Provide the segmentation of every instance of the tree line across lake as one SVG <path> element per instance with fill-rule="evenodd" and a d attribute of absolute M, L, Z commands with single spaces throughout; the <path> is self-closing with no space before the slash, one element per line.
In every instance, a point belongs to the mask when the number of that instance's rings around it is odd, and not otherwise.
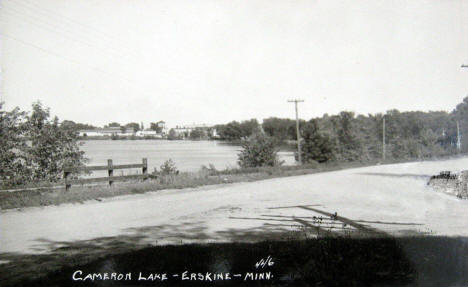
<path fill-rule="evenodd" d="M 468 149 L 468 137 L 462 136 L 468 133 L 468 96 L 452 112 L 438 111 L 423 112 L 417 111 L 401 112 L 397 110 L 391 110 L 383 114 L 356 115 L 352 112 L 344 111 L 336 115 L 326 115 L 308 120 L 300 120 L 301 147 L 303 162 L 349 161 L 369 161 L 383 158 L 383 149 L 384 117 L 385 119 L 385 155 L 387 159 L 403 160 L 408 159 L 425 159 L 437 156 L 445 156 L 458 153 L 466 153 Z M 224 125 L 217 125 L 216 129 L 221 140 L 235 141 L 248 138 L 255 134 L 262 133 L 277 145 L 287 142 L 296 142 L 296 120 L 290 119 L 272 118 L 264 119 L 261 125 L 254 119 L 248 121 L 238 122 L 234 121 Z M 460 149 L 456 146 L 460 135 Z M 264 143 L 266 149 L 271 149 L 269 144 Z M 457 132 L 457 122 L 459 123 L 460 133 Z M 258 142 L 266 142 L 263 138 Z"/>
<path fill-rule="evenodd" d="M 322 163 L 332 161 L 369 161 L 383 157 L 383 121 L 385 117 L 385 142 L 387 159 L 421 159 L 468 152 L 468 137 L 461 136 L 460 145 L 456 145 L 460 136 L 468 133 L 468 96 L 451 112 L 440 111 L 422 112 L 418 111 L 404 112 L 392 109 L 384 114 L 355 115 L 353 112 L 345 111 L 335 115 L 326 115 L 308 120 L 300 120 L 301 151 L 303 163 Z M 87 126 L 69 121 L 60 122 L 57 117 L 50 119 L 50 110 L 38 102 L 32 104 L 32 112 L 25 112 L 17 108 L 6 112 L 0 103 L 0 185 L 7 186 L 36 181 L 58 181 L 62 176 L 64 167 L 69 165 L 74 166 L 84 165 L 86 161 L 83 151 L 79 149 L 78 129 Z M 278 147 L 286 143 L 293 144 L 296 139 L 296 120 L 273 118 L 264 119 L 260 125 L 255 119 L 239 122 L 235 121 L 209 128 L 216 130 L 216 138 L 221 140 L 243 142 L 243 147 L 238 162 L 241 167 L 273 166 L 281 164 L 277 157 Z M 207 135 L 198 129 L 193 138 L 202 138 Z M 456 129 L 459 122 L 460 134 Z"/>

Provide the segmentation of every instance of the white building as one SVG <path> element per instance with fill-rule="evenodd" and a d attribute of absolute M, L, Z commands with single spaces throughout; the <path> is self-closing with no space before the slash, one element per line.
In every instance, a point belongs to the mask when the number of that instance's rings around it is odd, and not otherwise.
<path fill-rule="evenodd" d="M 79 130 L 79 136 L 84 137 L 88 136 L 89 137 L 102 137 L 109 136 L 107 137 L 114 136 L 131 136 L 135 134 L 134 128 L 130 127 L 123 129 L 120 127 L 111 127 L 107 128 L 100 128 L 89 130 Z"/>
<path fill-rule="evenodd" d="M 141 137 L 147 137 L 162 138 L 162 134 L 158 134 L 156 131 L 149 129 L 145 129 L 147 130 L 143 130 L 136 132 L 136 136 Z"/>

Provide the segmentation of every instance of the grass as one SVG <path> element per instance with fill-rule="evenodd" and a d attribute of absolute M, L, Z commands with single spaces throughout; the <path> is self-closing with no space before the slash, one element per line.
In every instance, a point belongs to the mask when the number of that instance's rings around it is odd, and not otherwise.
<path fill-rule="evenodd" d="M 256 181 L 273 178 L 312 174 L 323 172 L 374 165 L 380 163 L 377 161 L 370 161 L 368 162 L 345 162 L 339 163 L 335 162 L 324 164 L 314 164 L 298 166 L 261 167 L 249 168 L 233 168 L 222 170 L 217 170 L 213 167 L 208 167 L 204 166 L 197 172 L 182 172 L 176 175 L 170 175 L 160 176 L 156 179 L 150 179 L 142 182 L 138 181 L 116 182 L 111 188 L 104 183 L 100 185 L 88 186 L 72 186 L 70 190 L 66 191 L 62 188 L 55 188 L 49 183 L 43 183 L 39 185 L 29 184 L 24 187 L 29 188 L 11 192 L 0 192 L 0 209 L 8 209 L 54 205 L 58 205 L 66 203 L 82 203 L 88 200 L 98 200 L 105 198 L 123 195 L 138 194 L 150 191 L 156 191 L 166 189 L 173 189 L 192 188 L 209 185 Z M 409 160 L 393 161 L 386 160 L 386 164 L 393 163 L 407 162 Z"/>
<path fill-rule="evenodd" d="M 90 186 L 84 185 L 85 186 L 74 185 L 67 191 L 62 188 L 55 188 L 49 184 L 35 186 L 40 189 L 31 189 L 34 185 L 28 185 L 26 189 L 10 192 L 0 192 L 0 209 L 8 209 L 54 205 L 58 205 L 66 203 L 82 203 L 88 200 L 99 200 L 103 198 L 113 197 L 123 195 L 138 194 L 150 191 L 156 191 L 166 189 L 176 189 L 200 187 L 200 186 L 255 181 L 266 179 L 310 174 L 347 168 L 369 165 L 374 163 L 356 163 L 338 164 L 337 163 L 325 165 L 281 166 L 276 167 L 236 168 L 227 169 L 219 171 L 211 167 L 203 167 L 197 172 L 183 172 L 176 174 L 159 176 L 155 179 L 149 179 L 145 181 L 137 181 L 115 182 L 110 188 L 105 182 L 99 185 Z"/>

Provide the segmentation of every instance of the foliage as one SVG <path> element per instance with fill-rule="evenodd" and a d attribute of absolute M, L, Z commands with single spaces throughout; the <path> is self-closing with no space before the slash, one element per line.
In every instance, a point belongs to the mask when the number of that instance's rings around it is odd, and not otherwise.
<path fill-rule="evenodd" d="M 272 117 L 263 120 L 262 127 L 264 131 L 267 135 L 275 138 L 280 141 L 289 140 L 297 140 L 296 129 L 296 121 L 292 119 L 284 119 Z M 305 120 L 299 120 L 299 126 L 303 126 L 305 124 Z"/>
<path fill-rule="evenodd" d="M 177 140 L 182 138 L 177 134 L 178 133 L 174 130 L 176 129 L 170 129 L 167 137 L 168 140 Z"/>
<path fill-rule="evenodd" d="M 79 130 L 92 130 L 98 128 L 92 125 L 80 123 L 75 123 L 74 121 L 66 120 L 65 120 L 61 122 L 60 126 L 63 128 L 70 129 L 78 131 Z"/>
<path fill-rule="evenodd" d="M 355 161 L 360 159 L 362 152 L 361 146 L 360 139 L 357 134 L 354 123 L 355 122 L 354 113 L 345 111 L 340 113 L 339 115 L 333 118 L 332 122 L 336 131 L 337 139 L 337 148 L 339 152 L 339 159 L 347 161 Z"/>
<path fill-rule="evenodd" d="M 386 123 L 385 134 L 386 160 L 422 159 L 459 153 L 457 147 L 457 122 L 459 123 L 461 138 L 461 153 L 468 153 L 468 136 L 463 136 L 468 134 L 468 96 L 450 113 L 439 111 L 422 112 L 418 111 L 402 112 L 395 110 L 390 110 L 383 114 L 356 115 L 352 112 L 345 111 L 335 115 L 324 114 L 322 117 L 314 118 L 317 124 L 320 136 L 327 138 L 332 150 L 332 158 L 337 161 L 371 161 L 383 158 L 383 118 Z M 295 120 L 276 118 L 263 119 L 262 127 L 265 134 L 280 141 L 296 141 Z M 315 146 L 326 146 L 318 143 L 324 140 L 312 133 L 312 138 L 317 141 Z M 302 137 L 304 136 L 306 122 L 300 119 L 300 125 Z M 319 153 L 318 148 L 314 146 L 315 151 L 310 150 L 306 153 Z"/>
<path fill-rule="evenodd" d="M 26 161 L 29 167 L 32 168 L 31 177 L 32 180 L 39 180 L 56 181 L 62 178 L 64 166 L 79 166 L 84 164 L 84 152 L 80 150 L 77 141 L 77 131 L 60 128 L 57 116 L 53 120 L 49 120 L 50 113 L 48 108 L 44 108 L 40 102 L 35 102 L 32 107 L 33 109 L 31 115 L 27 117 L 26 125 L 28 137 L 32 145 L 28 148 L 27 153 Z"/>
<path fill-rule="evenodd" d="M 104 127 L 120 127 L 122 126 L 118 123 L 116 122 L 112 122 L 110 123 L 106 126 Z"/>
<path fill-rule="evenodd" d="M 179 173 L 178 168 L 177 170 L 175 163 L 171 160 L 173 159 L 167 159 L 160 167 L 160 174 L 163 175 L 174 175 Z"/>
<path fill-rule="evenodd" d="M 17 108 L 9 112 L 2 110 L 3 103 L 0 103 L 0 180 L 7 181 L 13 184 L 18 184 L 25 181 L 28 177 L 27 166 L 25 160 L 26 141 L 23 140 L 26 132 L 26 127 L 24 123 L 26 119 L 26 113 L 22 112 Z"/>
<path fill-rule="evenodd" d="M 136 132 L 140 130 L 140 126 L 139 124 L 135 122 L 132 122 L 127 124 L 124 126 L 128 129 L 129 128 L 133 128 L 134 132 Z"/>
<path fill-rule="evenodd" d="M 163 129 L 162 126 L 161 128 L 157 122 L 153 122 L 151 123 L 150 124 L 150 129 L 157 132 L 157 133 L 161 133 Z"/>
<path fill-rule="evenodd" d="M 189 137 L 190 139 L 195 140 L 202 139 L 207 137 L 206 132 L 201 128 L 196 128 L 190 132 Z"/>
<path fill-rule="evenodd" d="M 301 134 L 302 135 L 301 148 L 301 154 L 303 163 L 311 163 L 315 162 L 322 163 L 332 160 L 334 156 L 333 144 L 327 135 L 322 135 L 319 131 L 317 120 L 312 119 L 303 126 Z"/>
<path fill-rule="evenodd" d="M 85 163 L 84 152 L 80 150 L 77 141 L 77 133 L 75 129 L 69 125 L 60 125 L 57 116 L 50 120 L 50 113 L 48 108 L 44 108 L 40 102 L 35 102 L 32 106 L 32 111 L 30 115 L 17 109 L 10 112 L 0 111 L 2 131 L 0 155 L 2 168 L 0 172 L 0 179 L 4 180 L 4 185 L 26 184 L 30 181 L 56 181 L 62 178 L 64 166 L 80 166 Z"/>
<path fill-rule="evenodd" d="M 217 175 L 221 172 L 219 171 L 218 171 L 214 165 L 210 163 L 208 167 L 204 165 L 201 166 L 200 171 L 201 174 L 205 174 L 210 176 Z"/>
<path fill-rule="evenodd" d="M 282 164 L 279 160 L 277 155 L 278 147 L 275 140 L 272 138 L 260 133 L 257 133 L 241 144 L 243 149 L 238 155 L 238 163 L 240 167 L 245 168 L 253 167 L 272 166 L 278 166 Z"/>
<path fill-rule="evenodd" d="M 233 121 L 225 125 L 219 125 L 215 126 L 215 127 L 221 140 L 238 141 L 244 139 L 246 139 L 256 133 L 260 131 L 260 126 L 255 118 L 250 120 L 241 122 Z"/>

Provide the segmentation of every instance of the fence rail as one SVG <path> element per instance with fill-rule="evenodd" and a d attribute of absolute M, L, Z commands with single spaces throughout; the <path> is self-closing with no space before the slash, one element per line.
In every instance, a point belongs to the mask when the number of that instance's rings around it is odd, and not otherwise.
<path fill-rule="evenodd" d="M 147 172 L 148 168 L 147 159 L 143 158 L 141 164 L 130 164 L 114 165 L 112 159 L 108 159 L 108 164 L 104 166 L 96 166 L 74 167 L 68 167 L 64 169 L 64 173 L 65 189 L 68 190 L 72 184 L 81 184 L 108 181 L 110 187 L 113 183 L 115 181 L 130 179 L 145 179 L 149 177 Z M 81 179 L 71 179 L 70 176 L 73 172 L 84 171 L 94 171 L 97 170 L 108 170 L 108 177 L 87 178 Z M 142 168 L 142 175 L 137 175 L 114 176 L 113 171 L 117 169 L 129 169 L 132 168 Z"/>

